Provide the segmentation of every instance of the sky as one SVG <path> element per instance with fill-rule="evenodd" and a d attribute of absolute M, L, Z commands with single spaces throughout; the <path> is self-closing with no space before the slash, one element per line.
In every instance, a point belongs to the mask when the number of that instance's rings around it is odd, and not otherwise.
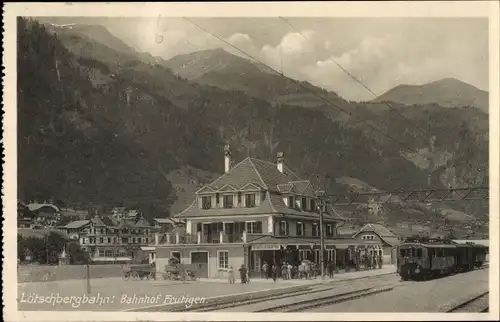
<path fill-rule="evenodd" d="M 483 18 L 287 18 L 277 18 L 188 18 L 197 24 L 264 63 L 290 77 L 307 81 L 337 93 L 348 100 L 369 100 L 400 84 L 423 84 L 444 78 L 452 77 L 488 91 L 488 20 Z M 102 24 L 113 34 L 137 50 L 149 52 L 153 55 L 168 59 L 174 56 L 206 49 L 219 48 L 244 56 L 218 39 L 183 18 L 85 18 L 88 23 Z M 353 80 L 346 71 L 361 81 L 364 87 Z M 160 34 L 162 39 L 161 44 L 156 41 Z"/>

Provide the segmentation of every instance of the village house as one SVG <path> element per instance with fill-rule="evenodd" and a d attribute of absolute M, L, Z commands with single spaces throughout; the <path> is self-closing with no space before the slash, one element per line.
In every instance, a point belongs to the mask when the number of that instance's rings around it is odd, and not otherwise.
<path fill-rule="evenodd" d="M 154 229 L 144 218 L 132 219 L 123 219 L 116 221 L 111 217 L 96 215 L 89 220 L 82 220 L 71 222 L 62 227 L 67 233 L 70 239 L 78 241 L 82 249 L 88 252 L 93 262 L 105 263 L 112 262 L 123 262 L 147 260 L 151 254 L 145 254 L 140 247 L 146 247 L 153 242 Z"/>
<path fill-rule="evenodd" d="M 367 240 L 372 241 L 376 241 L 382 244 L 383 256 L 383 262 L 388 264 L 391 263 L 393 264 L 396 263 L 397 257 L 397 247 L 400 243 L 400 239 L 392 232 L 387 228 L 380 224 L 366 224 L 353 235 L 353 238 L 363 241 Z"/>
<path fill-rule="evenodd" d="M 40 226 L 44 227 L 51 226 L 51 227 L 55 226 L 60 222 L 61 218 L 61 210 L 56 205 L 48 203 L 31 203 L 27 205 L 27 206 L 30 211 L 34 214 L 34 226 Z"/>
<path fill-rule="evenodd" d="M 304 258 L 319 263 L 320 241 L 319 206 L 324 213 L 325 261 L 332 261 L 341 266 L 351 256 L 354 249 L 360 247 L 380 251 L 381 244 L 380 240 L 365 240 L 349 238 L 338 238 L 337 227 L 343 220 L 334 209 L 319 202 L 315 189 L 310 181 L 301 179 L 285 166 L 283 153 L 278 153 L 277 163 L 270 162 L 248 157 L 232 167 L 230 148 L 226 146 L 224 152 L 225 173 L 213 182 L 202 187 L 195 194 L 193 203 L 186 209 L 173 217 L 184 223 L 184 227 L 177 227 L 172 231 L 165 233 L 158 232 L 155 237 L 156 257 L 156 270 L 163 271 L 168 263 L 169 258 L 176 257 L 184 264 L 192 265 L 200 277 L 222 277 L 226 269 L 230 266 L 237 268 L 244 264 L 250 269 L 251 274 L 258 274 L 264 262 L 281 264 L 285 261 L 297 266 Z"/>
<path fill-rule="evenodd" d="M 35 220 L 35 214 L 31 212 L 27 206 L 23 203 L 19 201 L 18 200 L 17 209 L 17 227 L 20 228 L 31 228 L 34 226 Z"/>

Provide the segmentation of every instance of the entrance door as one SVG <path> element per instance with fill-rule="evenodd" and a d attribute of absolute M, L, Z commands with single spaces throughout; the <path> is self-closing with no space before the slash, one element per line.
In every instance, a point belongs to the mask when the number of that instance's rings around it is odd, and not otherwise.
<path fill-rule="evenodd" d="M 192 252 L 191 255 L 191 262 L 194 270 L 195 268 L 197 277 L 206 278 L 208 278 L 208 252 Z"/>

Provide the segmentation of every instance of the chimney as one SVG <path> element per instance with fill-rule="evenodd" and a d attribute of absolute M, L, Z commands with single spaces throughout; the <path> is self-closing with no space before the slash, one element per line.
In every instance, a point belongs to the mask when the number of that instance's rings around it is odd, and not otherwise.
<path fill-rule="evenodd" d="M 283 173 L 284 154 L 282 153 L 284 152 L 278 152 L 277 155 L 277 167 L 280 172 Z"/>
<path fill-rule="evenodd" d="M 225 169 L 225 173 L 229 171 L 230 170 L 231 162 L 231 154 L 229 145 L 225 145 L 224 150 L 224 157 Z"/>

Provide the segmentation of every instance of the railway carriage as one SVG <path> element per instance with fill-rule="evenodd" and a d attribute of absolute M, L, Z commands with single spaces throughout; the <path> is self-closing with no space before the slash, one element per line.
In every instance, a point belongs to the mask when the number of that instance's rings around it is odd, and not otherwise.
<path fill-rule="evenodd" d="M 397 271 L 404 280 L 419 280 L 461 272 L 466 272 L 474 269 L 474 267 L 481 267 L 484 262 L 487 251 L 487 247 L 470 243 L 460 244 L 455 243 L 450 240 L 422 238 L 412 238 L 407 240 L 398 247 Z"/>

